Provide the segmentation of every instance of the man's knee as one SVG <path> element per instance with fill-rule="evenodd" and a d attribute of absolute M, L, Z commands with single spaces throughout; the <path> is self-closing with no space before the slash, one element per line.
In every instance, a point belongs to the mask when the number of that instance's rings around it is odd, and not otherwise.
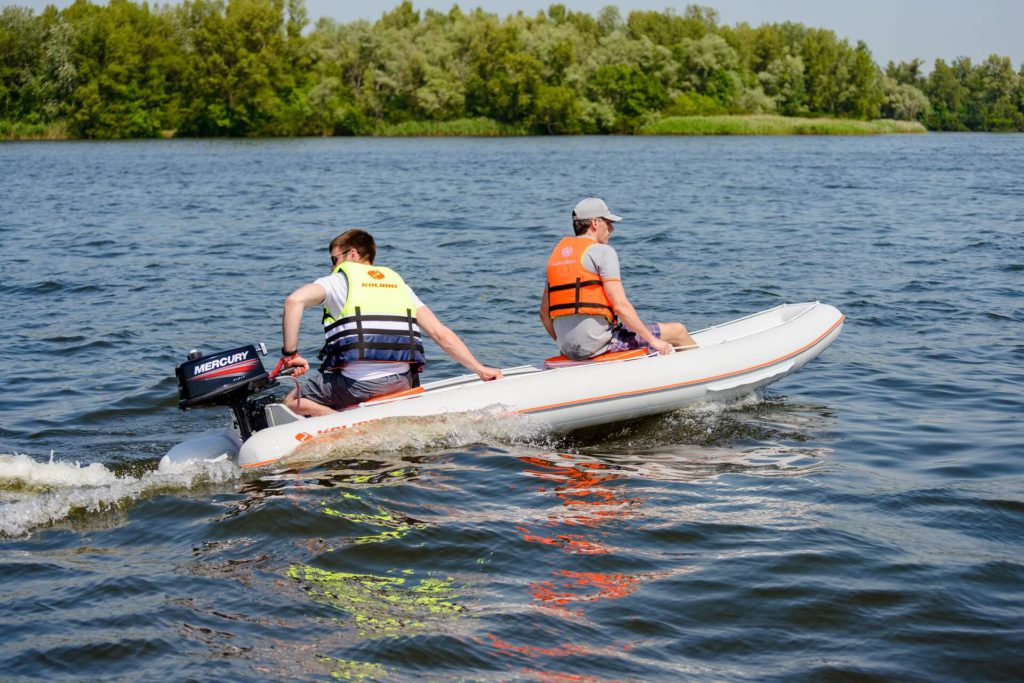
<path fill-rule="evenodd" d="M 690 339 L 686 328 L 682 323 L 674 322 L 672 323 L 658 323 L 661 330 L 661 338 L 677 346 L 690 343 Z"/>
<path fill-rule="evenodd" d="M 661 330 L 661 338 L 668 340 L 670 338 L 677 337 L 682 334 L 686 334 L 686 330 L 682 323 L 672 322 L 670 323 L 658 323 Z"/>

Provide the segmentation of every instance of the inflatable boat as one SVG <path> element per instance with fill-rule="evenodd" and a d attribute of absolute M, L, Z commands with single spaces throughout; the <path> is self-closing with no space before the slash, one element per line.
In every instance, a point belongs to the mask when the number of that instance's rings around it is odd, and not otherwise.
<path fill-rule="evenodd" d="M 484 383 L 475 374 L 432 382 L 406 392 L 378 398 L 327 416 L 304 418 L 293 413 L 267 391 L 278 381 L 265 370 L 259 357 L 265 346 L 249 346 L 205 356 L 194 350 L 177 369 L 181 409 L 215 405 L 230 407 L 235 419 L 225 431 L 196 437 L 173 447 L 160 462 L 161 469 L 193 460 L 230 459 L 243 469 L 271 465 L 306 444 L 338 435 L 340 431 L 387 418 L 432 416 L 496 408 L 504 412 L 528 416 L 543 429 L 559 433 L 673 411 L 703 401 L 724 401 L 748 394 L 785 377 L 815 358 L 839 336 L 845 317 L 834 307 L 817 302 L 783 305 L 690 334 L 699 347 L 662 356 L 640 351 L 606 355 L 590 361 L 574 362 L 560 357 L 547 360 L 543 367 L 524 366 L 505 369 L 503 379 Z"/>

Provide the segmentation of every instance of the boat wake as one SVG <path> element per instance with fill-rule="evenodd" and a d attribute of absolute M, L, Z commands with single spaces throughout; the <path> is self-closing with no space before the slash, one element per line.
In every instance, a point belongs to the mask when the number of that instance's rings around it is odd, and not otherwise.
<path fill-rule="evenodd" d="M 135 502 L 161 493 L 186 491 L 241 480 L 246 474 L 226 457 L 214 461 L 195 460 L 184 463 L 170 463 L 140 474 L 118 473 L 108 465 L 94 463 L 86 465 L 55 459 L 52 454 L 48 461 L 40 461 L 26 454 L 0 454 L 0 537 L 20 537 L 38 529 L 53 526 L 82 514 L 95 515 L 125 509 Z M 496 408 L 426 417 L 395 417 L 357 426 L 311 440 L 286 459 L 274 463 L 271 474 L 282 470 L 314 467 L 331 461 L 363 457 L 374 454 L 394 454 L 458 448 L 477 443 L 545 444 L 546 432 L 527 417 L 506 414 Z M 258 475 L 268 474 L 265 468 Z"/>
<path fill-rule="evenodd" d="M 476 444 L 523 447 L 529 450 L 597 451 L 610 456 L 636 455 L 638 464 L 652 465 L 667 458 L 663 465 L 674 468 L 686 463 L 695 468 L 700 479 L 725 466 L 793 473 L 816 465 L 824 454 L 806 452 L 792 443 L 802 441 L 799 428 L 790 431 L 761 417 L 783 406 L 753 394 L 729 403 L 706 403 L 652 418 L 565 436 L 553 434 L 531 416 L 518 415 L 497 407 L 429 416 L 407 416 L 386 418 L 321 435 L 306 442 L 289 455 L 258 472 L 257 476 L 274 478 L 276 474 L 376 456 L 397 456 L 463 448 Z M 53 458 L 43 462 L 24 454 L 0 454 L 0 537 L 18 537 L 84 514 L 93 516 L 126 509 L 134 502 L 162 493 L 186 491 L 242 480 L 245 471 L 227 459 L 170 464 L 151 471 L 118 473 L 112 466 L 96 463 L 85 465 Z M 750 448 L 736 450 L 735 444 L 749 442 Z M 779 441 L 790 442 L 783 448 Z"/>
<path fill-rule="evenodd" d="M 384 418 L 324 434 L 303 444 L 274 464 L 275 469 L 291 469 L 311 467 L 336 460 L 347 459 L 373 454 L 395 454 L 459 448 L 478 443 L 525 445 L 544 448 L 550 447 L 554 439 L 545 427 L 530 417 L 516 414 L 499 407 L 427 416 L 405 416 Z"/>
<path fill-rule="evenodd" d="M 40 462 L 26 454 L 0 454 L 0 537 L 18 537 L 40 528 L 56 524 L 80 512 L 94 514 L 122 509 L 133 502 L 159 493 L 227 482 L 240 478 L 242 470 L 228 461 L 194 463 L 164 471 L 148 471 L 136 477 L 130 474 L 120 475 L 100 463 L 85 465 L 57 460 L 51 455 L 48 462 Z"/>

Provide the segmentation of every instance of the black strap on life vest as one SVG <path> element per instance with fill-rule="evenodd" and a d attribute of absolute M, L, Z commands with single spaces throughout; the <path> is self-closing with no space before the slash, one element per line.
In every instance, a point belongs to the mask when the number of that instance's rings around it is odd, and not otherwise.
<path fill-rule="evenodd" d="M 355 312 L 355 318 L 359 359 L 361 360 L 365 358 L 365 350 L 364 335 L 362 323 L 361 307 L 355 306 L 354 310 Z"/>
<path fill-rule="evenodd" d="M 416 345 L 418 334 L 414 328 L 414 318 L 411 309 L 407 309 L 407 320 L 409 332 L 410 346 L 410 354 L 415 358 L 417 349 Z M 419 376 L 421 368 L 420 364 L 413 362 L 410 363 L 411 379 L 411 387 L 415 388 L 420 386 L 420 378 Z"/>
<path fill-rule="evenodd" d="M 358 350 L 358 360 L 365 360 L 367 351 L 371 349 L 388 350 L 409 350 L 413 357 L 423 354 L 422 333 L 415 328 L 416 320 L 410 308 L 406 310 L 406 315 L 378 314 L 361 315 L 361 307 L 354 308 L 354 314 L 334 321 L 325 327 L 327 333 L 342 325 L 354 325 L 354 329 L 347 331 L 345 336 L 354 335 L 356 339 L 342 345 L 336 341 L 332 343 L 325 343 L 320 353 L 321 361 L 327 355 L 329 346 L 339 353 L 343 353 L 353 350 Z M 367 337 L 372 335 L 391 336 L 401 334 L 400 330 L 373 327 L 373 322 L 406 322 L 409 338 L 408 342 L 388 343 L 367 341 Z"/>
<path fill-rule="evenodd" d="M 614 315 L 614 309 L 606 304 L 598 303 L 580 302 L 580 292 L 583 287 L 598 286 L 604 287 L 600 280 L 591 280 L 583 281 L 578 276 L 574 283 L 552 286 L 548 282 L 548 292 L 562 291 L 571 289 L 575 290 L 574 295 L 574 303 L 551 305 L 549 296 L 549 311 L 562 310 L 570 309 L 575 313 L 581 313 L 582 308 L 603 310 L 606 309 Z"/>

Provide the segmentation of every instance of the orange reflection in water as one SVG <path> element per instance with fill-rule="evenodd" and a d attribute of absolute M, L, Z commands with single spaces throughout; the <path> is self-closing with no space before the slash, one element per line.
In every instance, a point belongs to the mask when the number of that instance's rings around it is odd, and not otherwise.
<path fill-rule="evenodd" d="M 599 601 L 624 598 L 636 592 L 645 580 L 656 575 L 589 571 L 580 566 L 588 555 L 612 555 L 616 547 L 607 545 L 602 539 L 619 522 L 639 515 L 642 499 L 623 495 L 621 483 L 625 483 L 627 473 L 617 465 L 589 460 L 567 454 L 552 454 L 540 457 L 520 456 L 519 460 L 528 465 L 523 474 L 542 482 L 539 492 L 553 494 L 559 503 L 551 508 L 546 520 L 538 529 L 521 524 L 515 527 L 524 541 L 560 548 L 567 566 L 554 570 L 548 579 L 529 582 L 528 589 L 537 606 L 549 614 L 573 620 L 585 618 L 585 610 Z M 620 657 L 630 646 L 621 644 L 605 647 L 567 643 L 552 646 L 539 631 L 536 639 L 546 645 L 513 644 L 488 633 L 486 642 L 503 656 L 530 659 L 530 666 L 521 671 L 532 680 L 552 682 L 607 683 L 610 679 L 537 667 L 542 659 L 562 660 L 562 668 L 571 668 L 573 659 L 592 659 L 596 653 L 606 657 Z"/>
<path fill-rule="evenodd" d="M 556 454 L 557 460 L 540 457 L 520 457 L 521 461 L 533 466 L 524 473 L 553 485 L 541 487 L 542 492 L 551 491 L 562 501 L 562 510 L 551 514 L 546 527 L 567 526 L 589 528 L 578 533 L 544 533 L 521 526 L 516 527 L 525 541 L 559 547 L 571 555 L 606 554 L 614 552 L 597 537 L 597 529 L 614 520 L 621 520 L 635 515 L 641 500 L 624 496 L 609 484 L 626 476 L 613 465 L 591 461 L 575 461 L 572 455 Z M 645 577 L 617 573 L 576 571 L 574 567 L 554 571 L 554 579 L 530 583 L 532 596 L 544 607 L 582 617 L 582 606 L 571 610 L 569 606 L 606 599 L 617 599 L 633 593 Z"/>
<path fill-rule="evenodd" d="M 562 502 L 564 512 L 552 514 L 548 526 L 561 524 L 577 526 L 598 527 L 610 519 L 628 517 L 639 503 L 638 499 L 622 496 L 606 484 L 625 477 L 612 466 L 598 462 L 574 462 L 570 464 L 561 464 L 544 458 L 521 456 L 520 460 L 538 468 L 525 470 L 525 474 L 555 484 L 551 489 Z M 517 530 L 524 534 L 524 540 L 562 546 L 569 551 L 596 552 L 608 552 L 602 546 L 580 534 L 560 534 L 546 538 L 521 526 Z M 571 459 L 571 455 L 559 455 L 560 458 Z M 542 486 L 539 490 L 544 493 L 549 487 Z"/>
<path fill-rule="evenodd" d="M 575 602 L 590 602 L 603 599 L 615 599 L 627 596 L 635 591 L 644 577 L 617 573 L 593 572 L 577 572 L 566 570 L 559 570 L 554 573 L 561 578 L 554 581 L 547 581 L 531 584 L 534 597 L 540 601 L 563 605 Z"/>
<path fill-rule="evenodd" d="M 620 653 L 624 650 L 629 650 L 629 646 L 622 648 L 580 646 L 572 644 L 565 644 L 554 646 L 542 647 L 530 645 L 517 645 L 501 639 L 492 634 L 486 634 L 487 642 L 500 653 L 507 656 L 534 659 L 540 657 L 592 657 L 596 655 L 608 655 Z M 563 672 L 538 670 L 533 668 L 523 668 L 523 673 L 530 675 L 532 680 L 544 681 L 552 683 L 568 682 L 587 683 L 608 683 L 609 679 L 604 679 L 593 676 Z M 478 642 L 484 642 L 479 638 L 474 638 Z"/>

